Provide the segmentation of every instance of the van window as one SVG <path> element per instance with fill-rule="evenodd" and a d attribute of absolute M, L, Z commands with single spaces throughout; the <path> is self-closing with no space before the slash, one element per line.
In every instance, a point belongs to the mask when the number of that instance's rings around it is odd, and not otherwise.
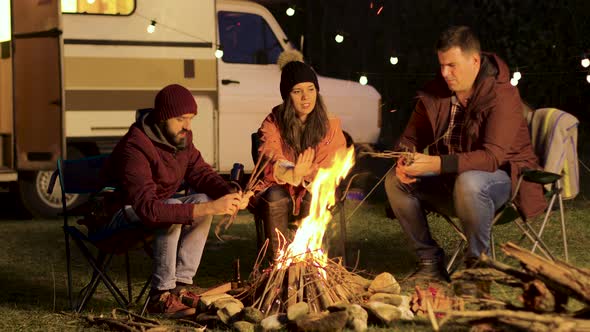
<path fill-rule="evenodd" d="M 263 17 L 255 14 L 222 11 L 218 13 L 220 43 L 224 53 L 222 60 L 228 63 L 259 64 L 275 64 L 279 55 L 283 50 L 281 45 L 273 32 Z"/>
<path fill-rule="evenodd" d="M 131 15 L 135 9 L 135 0 L 61 0 L 61 9 L 63 13 L 93 14 L 108 15 Z"/>

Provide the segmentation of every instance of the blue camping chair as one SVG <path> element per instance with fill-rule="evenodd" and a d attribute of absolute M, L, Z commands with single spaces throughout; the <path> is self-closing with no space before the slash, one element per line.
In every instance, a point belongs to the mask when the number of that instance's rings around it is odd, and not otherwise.
<path fill-rule="evenodd" d="M 92 297 L 100 282 L 104 284 L 117 302 L 119 306 L 126 308 L 131 304 L 133 299 L 129 259 L 129 251 L 140 244 L 144 244 L 144 248 L 150 254 L 147 242 L 148 235 L 133 229 L 133 233 L 124 231 L 108 238 L 103 238 L 91 234 L 92 224 L 104 217 L 110 219 L 110 214 L 101 210 L 100 202 L 110 195 L 114 195 L 115 188 L 104 188 L 100 180 L 100 171 L 108 155 L 98 155 L 85 158 L 68 160 L 58 159 L 57 168 L 52 177 L 48 187 L 49 194 L 53 191 L 57 179 L 59 179 L 62 197 L 63 228 L 65 240 L 68 281 L 68 296 L 71 308 L 79 313 L 83 310 L 88 301 Z M 73 296 L 70 239 L 74 242 L 92 268 L 93 275 L 90 281 L 80 292 L 78 300 L 75 304 Z M 114 254 L 124 254 L 127 279 L 127 296 L 119 289 L 107 272 Z M 78 194 L 89 195 L 88 201 L 75 209 L 69 210 L 66 205 L 66 198 L 67 194 Z M 69 223 L 69 218 L 75 216 L 84 216 L 77 222 L 87 226 L 91 235 L 85 234 L 80 228 Z M 134 302 L 138 303 L 145 293 L 151 280 L 151 274 Z M 146 311 L 147 296 L 140 315 Z M 91 250 L 92 246 L 99 251 L 95 256 Z"/>

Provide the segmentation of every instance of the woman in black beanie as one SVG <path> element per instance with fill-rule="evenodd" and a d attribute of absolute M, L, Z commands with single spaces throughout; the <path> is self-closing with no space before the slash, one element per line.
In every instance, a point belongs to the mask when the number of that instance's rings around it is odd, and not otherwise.
<path fill-rule="evenodd" d="M 264 120 L 258 132 L 261 143 L 258 152 L 272 158 L 264 172 L 262 183 L 255 189 L 258 193 L 252 200 L 256 215 L 263 220 L 265 236 L 270 240 L 269 250 L 276 256 L 279 243 L 275 229 L 279 231 L 286 237 L 290 237 L 289 228 L 296 228 L 297 221 L 308 215 L 311 196 L 306 187 L 313 180 L 318 169 L 330 166 L 336 151 L 346 147 L 346 141 L 340 125 L 340 120 L 328 113 L 322 99 L 316 74 L 311 67 L 301 61 L 291 61 L 282 68 L 280 87 L 283 103 L 273 108 L 271 113 Z"/>

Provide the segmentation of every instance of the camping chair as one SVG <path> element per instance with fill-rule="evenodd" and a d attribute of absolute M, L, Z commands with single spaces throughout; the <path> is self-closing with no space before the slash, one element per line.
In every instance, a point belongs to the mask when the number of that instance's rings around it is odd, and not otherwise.
<path fill-rule="evenodd" d="M 132 249 L 131 241 L 134 245 L 146 238 L 135 229 L 133 234 L 124 231 L 105 239 L 95 238 L 86 234 L 77 227 L 69 224 L 69 217 L 82 214 L 85 218 L 77 222 L 92 227 L 91 221 L 101 218 L 109 218 L 100 208 L 99 201 L 109 194 L 113 194 L 114 188 L 103 188 L 100 180 L 99 173 L 108 155 L 100 155 L 85 158 L 68 160 L 58 159 L 57 168 L 52 177 L 48 189 L 49 194 L 53 191 L 56 180 L 59 179 L 62 197 L 63 227 L 65 239 L 68 280 L 68 296 L 71 308 L 79 313 L 83 310 L 88 300 L 92 297 L 100 282 L 103 282 L 120 307 L 126 308 L 133 299 L 128 250 Z M 73 296 L 70 239 L 75 243 L 93 270 L 93 275 L 90 282 L 80 291 L 78 303 L 74 304 Z M 123 294 L 107 273 L 114 254 L 124 254 L 127 279 L 127 297 Z M 66 206 L 66 198 L 68 194 L 90 194 L 88 202 L 73 210 L 68 210 Z M 142 298 L 150 282 L 150 277 L 137 297 L 136 304 Z M 90 247 L 94 247 L 99 250 L 96 256 L 92 253 Z M 147 296 L 141 314 L 146 310 Z"/>
<path fill-rule="evenodd" d="M 514 222 L 523 234 L 522 238 L 527 237 L 534 243 L 530 251 L 534 252 L 538 246 L 546 257 L 555 261 L 555 256 L 542 239 L 543 233 L 553 210 L 556 200 L 558 205 L 561 226 L 562 240 L 565 262 L 569 261 L 563 199 L 573 199 L 579 191 L 579 178 L 577 154 L 577 128 L 579 121 L 573 116 L 563 111 L 551 108 L 543 108 L 526 115 L 528 120 L 534 149 L 543 170 L 524 170 L 518 180 L 515 193 L 503 207 L 497 212 L 492 224 L 492 231 L 490 235 L 490 245 L 493 259 L 496 258 L 493 233 L 493 226 Z M 522 212 L 515 204 L 516 195 L 523 181 L 526 181 L 543 185 L 545 189 L 545 197 L 550 200 L 538 232 L 534 230 L 530 222 Z M 464 237 L 449 262 L 448 267 L 452 266 L 456 257 L 466 244 Z"/>
<path fill-rule="evenodd" d="M 337 189 L 337 198 L 336 203 L 332 211 L 333 214 L 339 213 L 339 232 L 338 251 L 342 258 L 344 265 L 346 265 L 346 218 L 344 206 L 346 198 L 352 182 L 358 174 L 354 174 L 349 176 L 344 189 Z M 251 211 L 254 215 L 255 223 L 256 227 L 257 243 L 258 250 L 260 250 L 264 244 L 266 237 L 263 222 L 256 212 L 256 207 L 252 207 Z M 260 138 L 258 132 L 251 133 L 251 152 L 254 163 L 259 159 L 258 150 L 260 144 Z"/>

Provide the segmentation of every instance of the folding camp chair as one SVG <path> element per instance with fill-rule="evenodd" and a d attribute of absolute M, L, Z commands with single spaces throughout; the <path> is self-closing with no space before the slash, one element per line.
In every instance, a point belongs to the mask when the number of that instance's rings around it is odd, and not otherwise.
<path fill-rule="evenodd" d="M 524 170 L 518 180 L 514 195 L 508 201 L 497 213 L 493 221 L 490 242 L 492 258 L 496 258 L 493 233 L 493 226 L 513 222 L 521 230 L 522 234 L 533 242 L 532 253 L 538 246 L 546 257 L 555 261 L 555 255 L 541 238 L 557 200 L 561 225 L 562 241 L 565 261 L 569 262 L 563 200 L 574 198 L 579 191 L 579 175 L 577 167 L 577 128 L 579 121 L 572 115 L 560 110 L 549 108 L 542 108 L 527 115 L 534 149 L 543 170 Z M 515 204 L 516 195 L 523 181 L 544 185 L 545 191 L 545 197 L 550 200 L 538 232 L 532 227 L 530 221 Z M 452 266 L 456 257 L 463 249 L 466 243 L 464 236 L 448 265 L 448 269 Z"/>
<path fill-rule="evenodd" d="M 80 159 L 66 160 L 58 159 L 57 168 L 53 175 L 48 188 L 50 194 L 53 190 L 57 179 L 59 179 L 62 197 L 63 227 L 65 239 L 68 281 L 68 296 L 71 308 L 77 312 L 81 312 L 102 281 L 119 305 L 124 308 L 130 305 L 133 297 L 132 293 L 129 258 L 128 252 L 131 248 L 131 242 L 137 242 L 145 237 L 135 229 L 133 234 L 117 234 L 117 239 L 98 239 L 86 234 L 76 226 L 69 225 L 69 217 L 84 215 L 87 221 L 99 218 L 96 214 L 96 209 L 90 208 L 92 204 L 97 202 L 100 198 L 113 192 L 114 188 L 103 188 L 99 176 L 100 171 L 108 155 L 100 155 Z M 72 239 L 94 271 L 90 282 L 80 292 L 78 302 L 74 304 L 73 296 L 70 239 Z M 127 297 L 122 293 L 107 273 L 114 254 L 124 254 L 127 279 Z M 74 210 L 68 210 L 66 206 L 66 198 L 67 194 L 90 194 L 89 200 L 82 208 L 78 207 Z M 136 303 L 142 298 L 149 284 L 149 278 L 137 298 Z M 98 252 L 95 256 L 91 251 L 91 247 L 97 248 Z M 147 303 L 147 298 L 140 313 L 143 314 Z"/>

